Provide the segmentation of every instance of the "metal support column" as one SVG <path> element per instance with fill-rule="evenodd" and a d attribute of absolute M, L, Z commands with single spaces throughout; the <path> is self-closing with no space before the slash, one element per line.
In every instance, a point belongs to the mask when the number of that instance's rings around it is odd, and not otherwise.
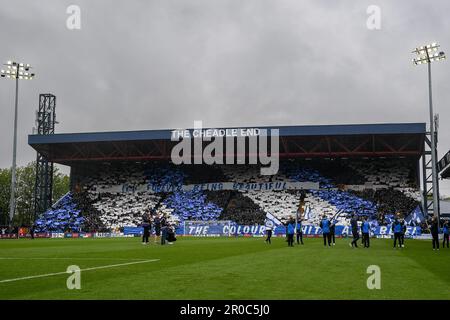
<path fill-rule="evenodd" d="M 53 163 L 48 161 L 44 156 L 37 152 L 36 169 L 35 192 L 34 212 L 35 218 L 48 209 L 52 204 L 53 174 Z M 36 120 L 37 130 L 36 134 L 43 135 L 54 134 L 56 118 L 55 110 L 56 102 L 56 97 L 51 94 L 39 94 L 39 109 L 36 114 Z"/>

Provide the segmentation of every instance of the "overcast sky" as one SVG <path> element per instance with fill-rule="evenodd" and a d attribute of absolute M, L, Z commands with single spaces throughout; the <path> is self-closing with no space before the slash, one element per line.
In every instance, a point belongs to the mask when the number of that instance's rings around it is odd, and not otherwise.
<path fill-rule="evenodd" d="M 33 65 L 36 79 L 20 82 L 18 145 L 18 162 L 22 165 L 35 159 L 35 152 L 27 144 L 27 137 L 34 125 L 39 93 L 54 93 L 57 97 L 57 132 L 75 132 L 193 127 L 193 120 L 201 120 L 209 127 L 404 122 L 423 122 L 429 120 L 426 66 L 413 66 L 411 50 L 416 46 L 437 41 L 450 53 L 450 0 L 401 0 L 391 1 L 333 0 L 288 0 L 159 0 L 155 1 L 59 0 L 0 0 L 0 61 L 12 59 Z M 433 84 L 435 109 L 440 115 L 439 159 L 450 147 L 450 119 L 449 60 L 433 64 Z M 14 91 L 14 80 L 0 79 L 0 167 L 9 167 L 11 162 Z M 66 27 L 67 7 L 73 3 L 81 8 L 81 30 L 70 30 Z M 369 30 L 366 26 L 368 5 L 377 5 L 381 10 L 381 30 Z M 441 184 L 442 191 L 450 195 L 450 183 Z"/>

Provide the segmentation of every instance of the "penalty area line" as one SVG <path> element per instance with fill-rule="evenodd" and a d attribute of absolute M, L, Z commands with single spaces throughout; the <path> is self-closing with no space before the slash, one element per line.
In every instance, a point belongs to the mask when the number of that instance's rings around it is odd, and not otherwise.
<path fill-rule="evenodd" d="M 130 265 L 146 263 L 159 261 L 161 259 L 150 259 L 152 260 L 148 260 L 132 262 L 117 264 L 101 266 L 93 267 L 82 269 L 80 269 L 80 272 L 96 270 L 103 269 L 118 267 Z M 59 275 L 67 274 L 71 274 L 65 271 L 64 272 L 60 272 L 52 273 L 23 277 L 11 279 L 0 280 L 0 283 L 5 283 L 18 281 L 32 279 L 48 277 Z"/>

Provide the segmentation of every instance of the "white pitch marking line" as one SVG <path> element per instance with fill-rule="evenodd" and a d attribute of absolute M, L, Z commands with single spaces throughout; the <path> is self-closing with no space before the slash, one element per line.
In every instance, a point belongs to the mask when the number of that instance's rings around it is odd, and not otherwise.
<path fill-rule="evenodd" d="M 143 261 L 146 259 L 134 259 L 114 258 L 96 258 L 76 257 L 0 257 L 0 260 L 114 260 L 135 261 Z"/>
<path fill-rule="evenodd" d="M 148 260 L 133 262 L 118 264 L 102 266 L 88 268 L 84 269 L 80 269 L 80 272 L 96 270 L 101 269 L 111 268 L 129 265 L 159 261 L 161 259 L 151 259 L 153 260 Z M 47 277 L 58 275 L 67 274 L 66 270 L 63 272 L 51 273 L 24 277 L 11 279 L 0 280 L 0 283 L 4 283 L 18 281 L 31 279 Z"/>

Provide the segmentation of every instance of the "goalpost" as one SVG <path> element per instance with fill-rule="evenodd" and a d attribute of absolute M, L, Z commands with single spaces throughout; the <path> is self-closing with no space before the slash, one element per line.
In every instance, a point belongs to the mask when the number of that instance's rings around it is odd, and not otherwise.
<path fill-rule="evenodd" d="M 232 231 L 232 222 L 228 220 L 201 221 L 195 220 L 185 220 L 183 223 L 183 236 L 203 236 L 207 237 L 222 236 L 230 236 L 234 234 Z"/>

